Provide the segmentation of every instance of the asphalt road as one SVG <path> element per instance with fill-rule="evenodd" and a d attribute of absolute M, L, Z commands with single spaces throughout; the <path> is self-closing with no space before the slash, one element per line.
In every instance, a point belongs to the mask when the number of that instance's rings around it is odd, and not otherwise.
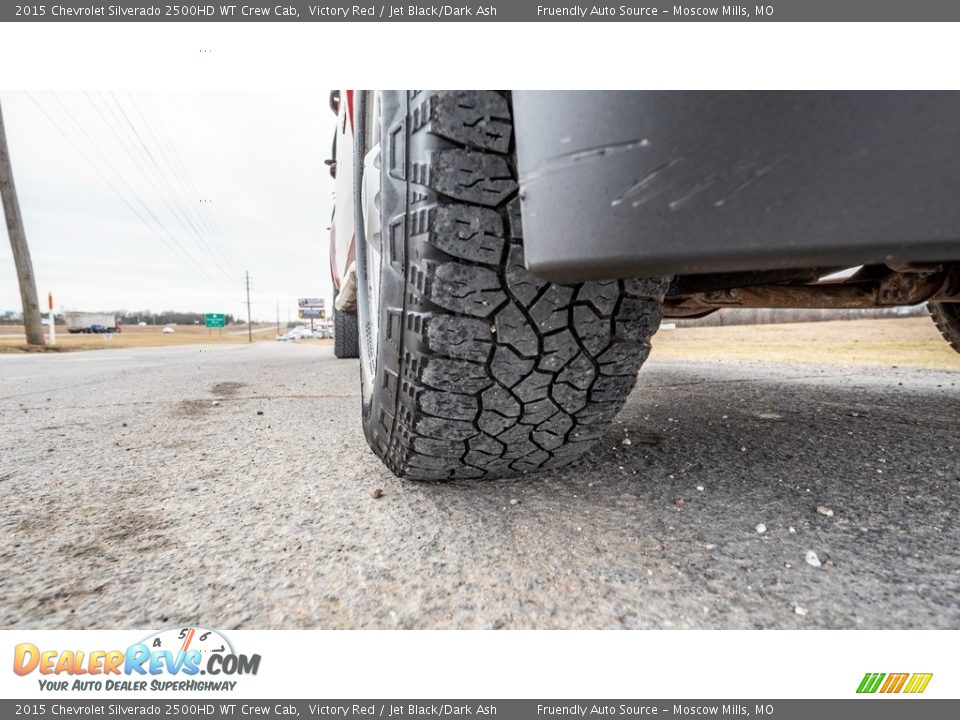
<path fill-rule="evenodd" d="M 398 481 L 368 451 L 359 426 L 357 364 L 333 359 L 330 346 L 259 343 L 249 346 L 179 347 L 0 358 L 0 626 L 37 628 L 160 627 L 198 622 L 216 628 L 960 628 L 960 373 L 911 369 L 651 360 L 625 410 L 586 460 L 567 470 L 510 481 L 421 484 Z"/>

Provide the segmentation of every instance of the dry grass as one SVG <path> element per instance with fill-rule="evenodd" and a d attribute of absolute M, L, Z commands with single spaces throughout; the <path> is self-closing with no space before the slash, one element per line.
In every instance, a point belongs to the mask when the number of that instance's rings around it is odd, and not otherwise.
<path fill-rule="evenodd" d="M 953 351 L 940 335 L 931 320 L 927 316 L 897 319 L 882 319 L 700 328 L 682 328 L 658 332 L 653 341 L 653 357 L 661 359 L 708 359 L 878 366 L 908 366 L 941 369 L 960 370 L 960 355 Z"/>
<path fill-rule="evenodd" d="M 960 358 L 941 337 L 929 317 L 883 319 L 662 330 L 654 337 L 654 359 L 708 359 L 855 365 L 891 365 L 960 370 Z M 113 335 L 111 339 L 96 335 L 71 335 L 58 330 L 56 347 L 30 348 L 24 342 L 22 327 L 0 326 L 0 353 L 23 352 L 41 352 L 196 344 L 230 344 L 247 342 L 247 331 L 242 328 L 226 328 L 219 332 L 196 326 L 176 326 L 176 333 L 163 335 L 160 327 L 125 327 L 122 333 Z M 274 341 L 276 334 L 273 325 L 257 325 L 253 336 L 255 341 Z"/>
<path fill-rule="evenodd" d="M 125 326 L 120 334 L 104 335 L 68 334 L 65 329 L 57 328 L 56 346 L 33 347 L 26 345 L 22 326 L 0 326 L 0 353 L 37 352 L 60 352 L 78 350 L 166 346 L 197 344 L 232 344 L 249 342 L 246 327 L 234 327 L 208 330 L 202 326 L 177 325 L 173 334 L 162 334 L 162 326 Z M 276 329 L 273 324 L 254 325 L 253 341 L 275 341 Z M 45 337 L 49 336 L 45 327 Z"/>

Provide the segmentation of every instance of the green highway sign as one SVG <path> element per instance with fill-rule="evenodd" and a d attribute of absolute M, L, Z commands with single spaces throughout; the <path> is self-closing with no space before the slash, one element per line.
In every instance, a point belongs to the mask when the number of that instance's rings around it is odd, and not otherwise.
<path fill-rule="evenodd" d="M 209 328 L 223 328 L 225 325 L 225 314 L 208 313 L 205 316 L 205 326 Z"/>

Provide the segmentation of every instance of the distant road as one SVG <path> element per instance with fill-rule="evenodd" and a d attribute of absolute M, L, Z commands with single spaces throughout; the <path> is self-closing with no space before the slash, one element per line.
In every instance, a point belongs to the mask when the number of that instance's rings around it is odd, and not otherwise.
<path fill-rule="evenodd" d="M 253 328 L 251 333 L 255 334 L 271 332 L 277 332 L 276 326 L 268 326 L 270 327 Z M 228 334 L 233 335 L 244 335 L 248 334 L 248 330 L 245 328 L 242 330 L 232 330 L 228 331 Z"/>
<path fill-rule="evenodd" d="M 906 368 L 651 359 L 621 415 L 588 458 L 569 469 L 510 481 L 414 484 L 395 479 L 368 450 L 360 429 L 358 363 L 333 359 L 329 345 L 264 342 L 0 357 L 0 626 L 25 628 L 162 627 L 197 621 L 216 628 L 469 628 L 960 628 L 960 372 Z"/>

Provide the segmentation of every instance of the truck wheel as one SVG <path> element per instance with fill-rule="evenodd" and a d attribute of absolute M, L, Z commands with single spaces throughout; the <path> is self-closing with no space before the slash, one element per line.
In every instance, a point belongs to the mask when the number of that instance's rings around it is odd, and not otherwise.
<path fill-rule="evenodd" d="M 334 310 L 334 356 L 341 359 L 350 359 L 359 357 L 358 338 L 358 322 L 357 313 L 341 312 Z M 336 302 L 336 292 L 334 292 L 334 306 Z"/>
<path fill-rule="evenodd" d="M 941 334 L 954 350 L 960 353 L 960 303 L 928 303 L 928 309 Z"/>
<path fill-rule="evenodd" d="M 368 444 L 396 475 L 416 479 L 493 478 L 566 465 L 580 457 L 599 438 L 635 385 L 638 369 L 650 351 L 649 340 L 659 325 L 666 278 L 559 285 L 535 277 L 525 270 L 509 99 L 493 91 L 357 93 L 357 254 L 363 425 Z"/>

